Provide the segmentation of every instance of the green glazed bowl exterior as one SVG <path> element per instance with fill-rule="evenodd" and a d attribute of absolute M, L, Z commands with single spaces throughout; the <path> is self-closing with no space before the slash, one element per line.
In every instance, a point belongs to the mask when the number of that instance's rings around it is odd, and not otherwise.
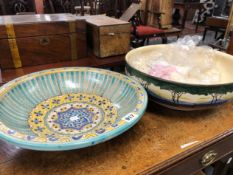
<path fill-rule="evenodd" d="M 233 82 L 229 83 L 210 85 L 188 84 L 171 81 L 151 76 L 139 70 L 132 66 L 131 62 L 134 59 L 129 59 L 142 50 L 146 49 L 150 50 L 155 48 L 164 49 L 167 45 L 157 45 L 155 46 L 147 46 L 137 49 L 133 50 L 126 55 L 126 74 L 132 78 L 133 78 L 139 82 L 144 86 L 148 93 L 150 99 L 159 104 L 172 109 L 188 111 L 193 110 L 199 110 L 213 108 L 221 105 L 232 100 L 233 98 Z M 233 64 L 233 57 L 224 53 L 216 51 L 216 55 L 217 53 L 221 58 L 227 57 Z"/>

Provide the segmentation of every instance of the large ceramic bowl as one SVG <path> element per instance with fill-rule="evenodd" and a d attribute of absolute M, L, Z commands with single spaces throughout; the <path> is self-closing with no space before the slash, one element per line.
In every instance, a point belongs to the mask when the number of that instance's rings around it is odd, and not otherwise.
<path fill-rule="evenodd" d="M 147 90 L 149 94 L 150 99 L 162 105 L 173 109 L 182 110 L 198 110 L 212 108 L 223 104 L 227 102 L 232 100 L 233 96 L 233 56 L 217 51 L 215 53 L 214 60 L 217 66 L 221 73 L 221 82 L 218 84 L 210 85 L 188 84 L 176 82 L 154 77 L 147 74 L 135 68 L 132 64 L 139 55 L 146 55 L 156 51 L 156 50 L 160 51 L 163 49 L 167 49 L 167 45 L 157 45 L 153 46 L 148 46 L 136 49 L 129 52 L 126 56 L 126 63 L 127 61 L 126 69 L 126 73 L 130 76 L 138 80 Z"/>
<path fill-rule="evenodd" d="M 141 85 L 130 78 L 121 74 L 105 70 L 90 68 L 63 68 L 47 70 L 27 75 L 14 80 L 6 84 L 0 88 L 0 138 L 20 147 L 37 150 L 67 150 L 80 148 L 90 146 L 110 139 L 118 135 L 132 127 L 142 116 L 147 106 L 147 95 L 144 89 Z"/>

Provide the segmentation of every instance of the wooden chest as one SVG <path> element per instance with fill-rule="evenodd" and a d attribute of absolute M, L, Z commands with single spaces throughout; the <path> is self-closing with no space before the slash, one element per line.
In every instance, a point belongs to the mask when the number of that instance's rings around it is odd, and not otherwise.
<path fill-rule="evenodd" d="M 6 16 L 0 17 L 0 64 L 1 68 L 14 68 L 51 63 L 70 60 L 75 60 L 86 56 L 87 52 L 86 45 L 86 21 L 82 19 L 76 19 L 73 15 L 69 14 L 55 14 L 49 15 L 28 15 L 10 16 Z"/>
<path fill-rule="evenodd" d="M 97 15 L 93 16 L 90 16 L 82 17 L 86 19 L 87 23 L 87 34 L 88 46 L 93 52 L 95 56 L 100 57 L 105 57 L 124 54 L 128 52 L 130 47 L 130 28 L 131 24 L 127 22 L 113 18 L 108 17 L 103 15 Z"/>

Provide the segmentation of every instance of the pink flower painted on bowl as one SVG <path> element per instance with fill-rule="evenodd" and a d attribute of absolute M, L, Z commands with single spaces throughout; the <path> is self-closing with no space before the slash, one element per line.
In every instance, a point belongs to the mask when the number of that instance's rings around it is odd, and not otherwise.
<path fill-rule="evenodd" d="M 177 71 L 176 67 L 169 65 L 155 64 L 157 65 L 153 65 L 152 69 L 149 72 L 150 75 L 156 77 L 162 78 L 165 79 L 170 80 L 171 78 L 172 73 L 177 72 Z"/>

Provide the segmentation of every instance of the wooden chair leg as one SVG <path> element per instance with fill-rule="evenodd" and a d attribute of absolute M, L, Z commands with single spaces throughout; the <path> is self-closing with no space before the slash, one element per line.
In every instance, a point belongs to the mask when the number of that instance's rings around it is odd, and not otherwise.
<path fill-rule="evenodd" d="M 218 38 L 217 36 L 216 40 L 219 40 L 224 38 L 224 33 L 222 33 Z"/>
<path fill-rule="evenodd" d="M 131 41 L 131 44 L 133 48 L 137 48 L 143 46 L 144 45 L 145 39 L 141 39 L 136 37 Z"/>
<path fill-rule="evenodd" d="M 203 33 L 203 36 L 202 41 L 204 41 L 206 36 L 207 30 L 207 29 L 206 27 Z"/>
<path fill-rule="evenodd" d="M 199 22 L 201 15 L 201 8 L 199 8 L 197 20 L 195 29 L 195 33 L 197 33 L 198 32 Z"/>
<path fill-rule="evenodd" d="M 149 45 L 150 38 L 148 37 L 146 40 L 146 44 Z"/>
<path fill-rule="evenodd" d="M 162 37 L 162 44 L 167 44 L 168 40 L 166 36 Z"/>
<path fill-rule="evenodd" d="M 146 39 L 147 38 L 143 39 L 141 44 L 143 44 L 140 46 L 144 46 L 145 44 Z"/>
<path fill-rule="evenodd" d="M 52 13 L 55 13 L 55 10 L 53 2 L 50 0 L 49 1 L 49 5 Z"/>
<path fill-rule="evenodd" d="M 218 31 L 215 31 L 215 39 L 217 39 L 218 33 Z"/>

